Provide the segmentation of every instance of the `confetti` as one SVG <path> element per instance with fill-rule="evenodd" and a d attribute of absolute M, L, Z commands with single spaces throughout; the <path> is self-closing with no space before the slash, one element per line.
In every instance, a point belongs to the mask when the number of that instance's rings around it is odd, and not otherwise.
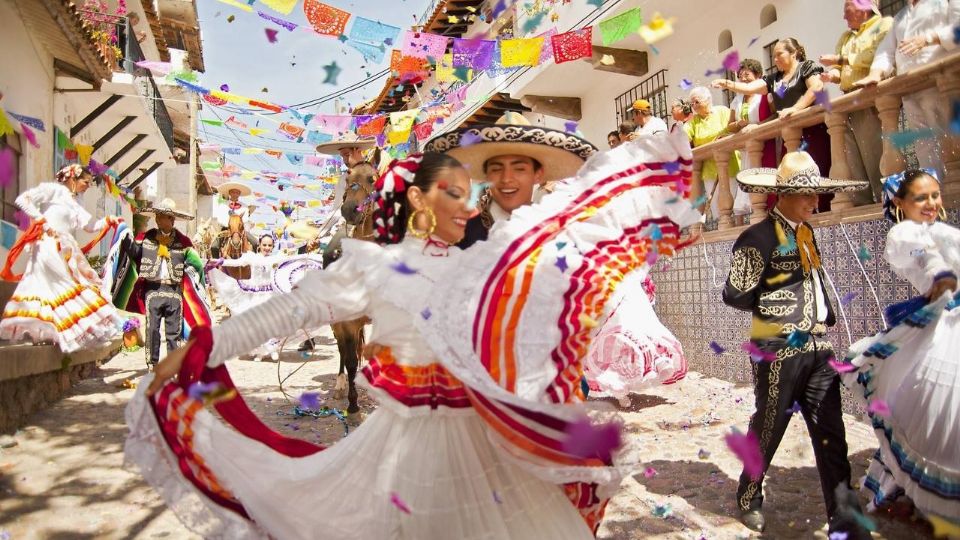
<path fill-rule="evenodd" d="M 702 460 L 706 460 L 707 459 L 711 456 L 711 452 L 701 448 L 698 452 L 698 459 Z"/>
<path fill-rule="evenodd" d="M 889 417 L 891 413 L 888 404 L 884 400 L 880 399 L 874 399 L 868 403 L 867 412 L 878 416 L 885 417 Z"/>
<path fill-rule="evenodd" d="M 403 261 L 398 262 L 390 265 L 391 269 L 401 274 L 408 275 L 416 274 L 417 270 L 410 267 Z"/>
<path fill-rule="evenodd" d="M 399 496 L 396 492 L 390 492 L 390 502 L 397 508 L 401 511 L 407 514 L 411 514 L 411 510 L 406 504 Z"/>
<path fill-rule="evenodd" d="M 937 132 L 932 128 L 924 128 L 922 129 L 901 131 L 885 135 L 898 150 L 903 150 L 921 140 L 933 138 Z"/>
<path fill-rule="evenodd" d="M 861 244 L 857 254 L 857 258 L 862 262 L 870 261 L 873 257 L 869 250 L 865 244 Z"/>
<path fill-rule="evenodd" d="M 667 503 L 662 505 L 656 505 L 652 510 L 652 515 L 656 517 L 663 518 L 669 517 L 672 513 L 672 509 L 671 504 Z"/>
<path fill-rule="evenodd" d="M 737 457 L 743 464 L 745 473 L 755 481 L 759 479 L 763 472 L 764 463 L 757 436 L 751 432 L 744 434 L 734 429 L 733 432 L 725 436 L 725 441 L 728 447 Z"/>
<path fill-rule="evenodd" d="M 693 87 L 694 86 L 693 82 L 688 79 L 684 78 L 682 78 L 679 83 L 679 85 L 680 89 L 686 92 L 690 91 Z"/>
<path fill-rule="evenodd" d="M 674 161 L 672 162 L 664 162 L 663 165 L 664 170 L 669 174 L 673 175 L 679 173 L 681 165 L 679 161 Z M 682 191 L 682 186 L 681 182 L 678 182 L 678 187 L 681 187 L 676 191 Z"/>
<path fill-rule="evenodd" d="M 658 474 L 656 470 L 652 467 L 647 467 L 644 471 L 644 476 L 647 478 L 652 478 L 656 476 Z"/>
<path fill-rule="evenodd" d="M 659 13 L 655 13 L 648 23 L 640 27 L 638 33 L 644 41 L 650 45 L 673 34 L 673 23 L 677 20 L 674 18 L 664 18 Z"/>
<path fill-rule="evenodd" d="M 698 197 L 698 198 L 691 202 L 691 207 L 696 208 L 706 203 L 708 197 L 705 194 Z"/>
<path fill-rule="evenodd" d="M 787 90 L 786 84 L 781 80 L 777 84 L 774 90 L 778 97 L 783 98 Z"/>
<path fill-rule="evenodd" d="M 502 504 L 503 502 L 496 490 L 495 491 L 491 492 L 493 493 L 494 501 L 498 504 Z"/>
<path fill-rule="evenodd" d="M 40 145 L 33 130 L 25 123 L 20 124 L 23 135 L 31 145 L 35 148 L 40 148 Z"/>
<path fill-rule="evenodd" d="M 188 389 L 188 396 L 192 399 L 200 401 L 206 396 L 211 394 L 223 388 L 222 384 L 218 382 L 204 383 L 199 381 L 190 385 Z"/>
<path fill-rule="evenodd" d="M 844 294 L 840 301 L 841 305 L 845 307 L 854 299 L 858 296 L 856 292 L 849 292 Z"/>
<path fill-rule="evenodd" d="M 788 346 L 795 348 L 799 348 L 806 344 L 810 338 L 810 334 L 799 330 L 793 330 L 788 336 L 786 340 Z"/>
<path fill-rule="evenodd" d="M 755 36 L 757 37 L 753 37 L 748 44 L 748 48 L 752 47 L 760 38 L 760 36 Z"/>
<path fill-rule="evenodd" d="M 815 103 L 822 106 L 826 111 L 830 112 L 832 109 L 832 105 L 830 99 L 829 93 L 825 90 L 815 91 Z"/>
<path fill-rule="evenodd" d="M 739 68 L 740 60 L 738 51 L 732 51 L 726 55 L 722 63 L 724 69 L 727 71 L 737 72 Z"/>
<path fill-rule="evenodd" d="M 660 227 L 656 224 L 652 224 L 651 227 L 650 238 L 655 241 L 663 240 L 663 233 Z"/>
<path fill-rule="evenodd" d="M 784 412 L 788 413 L 790 415 L 801 411 L 801 407 L 799 403 L 795 401 L 793 405 Z"/>
<path fill-rule="evenodd" d="M 277 43 L 277 29 L 267 28 L 264 30 L 266 36 L 269 43 Z"/>
<path fill-rule="evenodd" d="M 566 133 L 576 133 L 578 129 L 578 122 L 574 121 L 567 121 L 564 125 L 564 129 Z"/>
<path fill-rule="evenodd" d="M 776 360 L 776 354 L 771 352 L 766 352 L 759 348 L 756 344 L 751 341 L 746 341 L 741 346 L 744 352 L 748 353 L 754 362 L 759 362 L 764 361 L 771 362 Z"/>
<path fill-rule="evenodd" d="M 319 399 L 319 393 L 315 392 L 304 392 L 299 399 L 299 403 L 302 408 L 313 410 L 316 410 L 320 408 Z"/>
<path fill-rule="evenodd" d="M 480 134 L 473 131 L 467 131 L 461 135 L 460 142 L 460 147 L 467 147 L 478 143 L 482 141 Z"/>
<path fill-rule="evenodd" d="M 563 450 L 569 454 L 581 458 L 598 458 L 606 462 L 611 456 L 622 444 L 621 425 L 613 422 L 594 425 L 587 416 L 569 424 L 564 432 L 566 436 L 563 442 Z"/>
<path fill-rule="evenodd" d="M 566 259 L 566 255 L 557 257 L 555 265 L 562 273 L 565 273 L 569 267 Z"/>
<path fill-rule="evenodd" d="M 229 15 L 226 19 L 228 23 L 232 23 L 235 19 L 235 16 L 233 15 Z"/>
<path fill-rule="evenodd" d="M 223 84 L 219 87 L 221 91 L 225 92 L 229 92 L 230 90 L 230 88 L 228 84 Z"/>
<path fill-rule="evenodd" d="M 342 68 L 339 67 L 335 61 L 328 65 L 324 65 L 323 68 L 326 74 L 322 84 L 336 85 L 338 76 L 342 72 Z"/>
<path fill-rule="evenodd" d="M 420 312 L 421 317 L 425 320 L 429 320 L 432 315 L 432 314 L 429 308 L 424 308 L 425 309 Z"/>
<path fill-rule="evenodd" d="M 846 373 L 851 372 L 856 370 L 858 368 L 856 366 L 850 363 L 840 362 L 835 359 L 831 358 L 828 362 L 831 368 L 832 368 L 839 373 Z"/>
<path fill-rule="evenodd" d="M 709 345 L 714 354 L 720 355 L 724 353 L 726 349 L 714 341 L 711 341 Z"/>

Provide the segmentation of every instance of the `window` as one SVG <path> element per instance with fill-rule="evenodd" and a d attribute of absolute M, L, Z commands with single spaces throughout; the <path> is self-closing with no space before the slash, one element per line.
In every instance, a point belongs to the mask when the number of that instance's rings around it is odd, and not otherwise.
<path fill-rule="evenodd" d="M 777 21 L 777 12 L 775 6 L 771 4 L 767 4 L 761 11 L 760 18 L 760 25 L 761 29 L 764 28 Z"/>
<path fill-rule="evenodd" d="M 20 158 L 22 154 L 22 150 L 19 135 L 12 133 L 12 134 L 0 137 L 0 152 L 9 153 L 13 153 L 12 166 L 12 179 L 8 185 L 4 187 L 0 186 L 0 205 L 2 205 L 0 216 L 5 221 L 16 224 L 17 221 L 14 215 L 18 209 L 15 204 L 15 200 L 20 192 Z"/>
<path fill-rule="evenodd" d="M 907 4 L 907 0 L 880 0 L 879 5 L 880 12 L 884 16 L 894 16 Z"/>
<path fill-rule="evenodd" d="M 625 121 L 633 119 L 630 110 L 634 101 L 638 99 L 645 99 L 650 102 L 654 115 L 666 120 L 669 113 L 667 98 L 667 87 L 666 78 L 667 70 L 661 70 L 615 99 L 616 115 L 616 126 Z"/>
<path fill-rule="evenodd" d="M 776 72 L 777 68 L 774 62 L 774 49 L 778 41 L 773 41 L 763 47 L 764 53 L 763 57 L 765 62 L 764 69 L 765 76 Z"/>
<path fill-rule="evenodd" d="M 720 33 L 718 40 L 718 52 L 723 52 L 728 49 L 733 47 L 733 39 L 732 34 L 730 30 L 725 30 Z"/>

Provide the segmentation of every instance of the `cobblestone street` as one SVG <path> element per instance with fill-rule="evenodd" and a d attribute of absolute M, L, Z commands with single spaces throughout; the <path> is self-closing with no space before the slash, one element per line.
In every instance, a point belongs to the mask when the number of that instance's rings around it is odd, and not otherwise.
<path fill-rule="evenodd" d="M 36 415 L 14 437 L 18 445 L 0 451 L 0 538 L 14 540 L 30 538 L 194 538 L 134 471 L 123 469 L 124 407 L 134 392 L 123 381 L 136 381 L 144 373 L 142 352 L 120 354 L 102 367 L 99 375 L 76 386 L 69 397 Z M 740 463 L 726 448 L 723 437 L 732 425 L 744 429 L 752 409 L 752 389 L 691 373 L 683 382 L 632 396 L 631 408 L 623 411 L 629 436 L 636 441 L 645 466 L 655 470 L 628 478 L 608 508 L 600 538 L 668 538 L 711 539 L 756 537 L 737 522 L 733 498 Z M 819 483 L 804 425 L 799 419 L 792 423 L 767 479 L 765 510 L 769 526 L 765 538 L 826 538 Z M 254 410 L 272 427 L 285 433 L 332 445 L 343 436 L 344 428 L 336 418 L 297 419 L 277 414 L 292 410 L 279 390 L 277 362 L 231 361 L 231 375 Z M 335 344 L 327 333 L 308 362 L 283 385 L 292 397 L 308 390 L 332 391 L 337 365 Z M 874 538 L 930 538 L 928 526 L 911 520 L 909 510 L 901 509 L 900 516 L 870 514 L 880 529 Z M 862 475 L 876 443 L 867 425 L 847 416 L 847 432 L 855 478 Z M 279 364 L 281 378 L 297 369 L 303 360 L 298 352 L 285 352 Z M 375 407 L 361 390 L 361 406 L 366 413 Z M 327 403 L 342 408 L 345 403 Z"/>

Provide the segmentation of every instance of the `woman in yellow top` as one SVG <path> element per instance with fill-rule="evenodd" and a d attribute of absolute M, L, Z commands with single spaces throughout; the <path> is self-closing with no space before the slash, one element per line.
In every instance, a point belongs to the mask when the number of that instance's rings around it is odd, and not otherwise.
<path fill-rule="evenodd" d="M 696 87 L 689 93 L 689 101 L 694 113 L 692 119 L 683 126 L 693 147 L 705 145 L 728 133 L 727 129 L 731 116 L 731 110 L 725 106 L 713 105 L 711 92 L 705 87 Z M 718 197 L 715 196 L 714 187 L 718 177 L 718 168 L 715 160 L 711 158 L 704 161 L 702 165 L 701 178 L 704 184 L 705 191 L 710 201 L 710 211 L 714 220 L 719 219 Z M 729 178 L 734 179 L 740 170 L 740 157 L 738 151 L 734 151 L 728 163 Z M 736 207 L 737 198 L 746 199 L 746 205 L 740 205 L 749 207 L 749 197 L 734 184 L 733 195 Z"/>

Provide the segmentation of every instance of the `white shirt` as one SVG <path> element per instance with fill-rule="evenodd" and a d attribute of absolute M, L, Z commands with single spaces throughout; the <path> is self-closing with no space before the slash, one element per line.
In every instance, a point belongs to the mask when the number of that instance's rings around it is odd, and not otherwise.
<path fill-rule="evenodd" d="M 642 135 L 649 135 L 669 132 L 665 121 L 660 118 L 655 116 L 648 117 L 649 118 L 644 126 L 638 128 L 636 132 Z"/>
<path fill-rule="evenodd" d="M 820 274 L 818 269 L 811 272 L 815 287 L 815 295 L 817 310 L 816 316 L 818 322 L 825 322 L 828 311 L 822 283 L 820 279 Z M 795 233 L 799 224 L 788 219 L 780 212 L 778 208 L 774 208 L 775 213 L 785 220 L 793 229 Z M 812 255 L 807 251 L 808 258 Z M 803 249 L 807 250 L 807 246 L 803 246 Z M 799 244 L 797 249 L 800 249 Z"/>
<path fill-rule="evenodd" d="M 953 28 L 960 23 L 960 0 L 918 0 L 914 5 L 910 2 L 896 15 L 892 29 L 878 47 L 871 69 L 882 71 L 884 75 L 901 74 L 940 58 L 956 48 Z M 916 55 L 910 56 L 898 52 L 897 45 L 904 39 L 919 36 L 931 37 L 935 35 L 939 36 L 940 44 L 923 47 Z"/>
<path fill-rule="evenodd" d="M 160 264 L 159 279 L 162 281 L 171 279 L 171 275 L 169 269 L 168 263 L 168 259 L 160 256 Z M 166 238 L 169 237 L 173 237 L 173 232 L 169 235 L 163 235 L 163 233 L 158 230 L 157 237 L 159 246 L 159 238 L 162 237 Z"/>

